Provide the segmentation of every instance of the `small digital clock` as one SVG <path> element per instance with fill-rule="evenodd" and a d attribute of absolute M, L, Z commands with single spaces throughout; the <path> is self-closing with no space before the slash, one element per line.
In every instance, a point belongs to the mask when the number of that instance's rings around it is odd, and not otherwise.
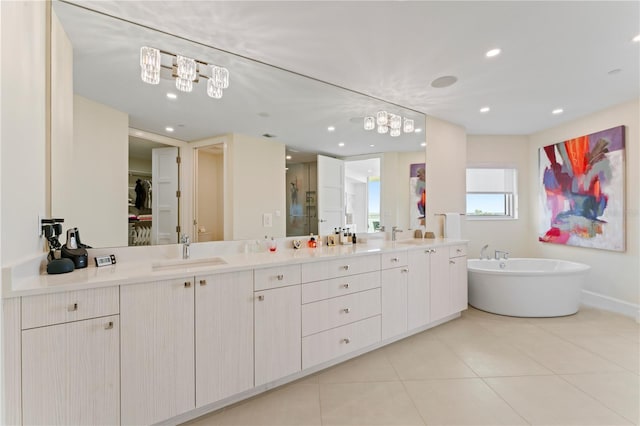
<path fill-rule="evenodd" d="M 97 267 L 107 266 L 108 265 L 112 265 L 116 263 L 116 260 L 115 255 L 111 254 L 113 255 L 103 256 L 96 256 L 95 259 L 95 263 Z"/>

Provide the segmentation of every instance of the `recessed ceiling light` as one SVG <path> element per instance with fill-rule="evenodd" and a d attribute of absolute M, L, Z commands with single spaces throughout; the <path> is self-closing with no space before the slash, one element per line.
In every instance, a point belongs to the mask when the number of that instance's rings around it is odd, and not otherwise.
<path fill-rule="evenodd" d="M 326 129 L 330 132 L 331 132 L 335 131 L 335 127 L 334 126 L 330 126 Z"/>
<path fill-rule="evenodd" d="M 371 147 L 372 147 L 376 146 L 373 144 L 368 145 Z"/>
<path fill-rule="evenodd" d="M 448 87 L 452 85 L 457 82 L 457 77 L 453 76 L 443 76 L 438 78 L 437 78 L 431 82 L 431 86 L 435 88 L 443 88 Z"/>
<path fill-rule="evenodd" d="M 425 147 L 426 146 L 426 142 L 422 142 L 420 145 L 420 146 Z"/>
<path fill-rule="evenodd" d="M 422 129 L 420 128 L 416 128 L 415 130 L 414 128 L 414 133 L 421 133 L 422 131 Z"/>
<path fill-rule="evenodd" d="M 640 34 L 639 34 L 635 36 L 632 40 L 634 42 L 640 42 Z"/>
<path fill-rule="evenodd" d="M 286 155 L 286 160 L 291 160 L 292 158 L 292 156 L 290 155 Z"/>
<path fill-rule="evenodd" d="M 173 99 L 171 100 L 177 99 L 177 95 L 174 93 L 170 93 L 170 92 L 166 94 L 166 97 L 169 99 Z"/>
<path fill-rule="evenodd" d="M 338 146 L 342 147 L 346 144 L 344 142 L 340 142 L 339 144 L 338 142 Z"/>
<path fill-rule="evenodd" d="M 486 52 L 485 56 L 488 57 L 493 57 L 497 56 L 501 53 L 501 49 L 497 48 L 495 48 Z"/>
<path fill-rule="evenodd" d="M 174 130 L 174 128 L 172 127 L 167 127 L 164 129 L 168 132 L 173 132 Z"/>
<path fill-rule="evenodd" d="M 490 111 L 490 107 L 486 106 L 479 109 L 480 113 L 488 113 Z"/>
<path fill-rule="evenodd" d="M 552 111 L 552 114 L 557 115 L 561 114 L 563 113 L 563 109 L 561 108 L 557 108 Z"/>

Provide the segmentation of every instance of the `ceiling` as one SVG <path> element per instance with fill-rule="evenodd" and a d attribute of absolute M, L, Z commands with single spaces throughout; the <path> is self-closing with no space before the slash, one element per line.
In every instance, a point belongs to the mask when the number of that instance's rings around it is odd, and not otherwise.
<path fill-rule="evenodd" d="M 280 2 L 266 1 L 81 1 L 83 6 L 126 19 L 372 96 L 464 126 L 469 134 L 530 134 L 640 96 L 640 43 L 631 41 L 640 31 L 640 3 L 636 1 L 539 1 L 456 2 L 406 1 L 353 1 L 349 2 L 319 1 Z M 450 75 L 457 77 L 456 84 L 445 88 L 433 88 L 430 83 L 436 78 Z M 499 47 L 503 53 L 493 58 L 485 58 L 485 51 Z M 560 107 L 565 111 L 557 116 L 550 112 Z M 488 113 L 478 112 L 484 106 L 491 107 Z"/>

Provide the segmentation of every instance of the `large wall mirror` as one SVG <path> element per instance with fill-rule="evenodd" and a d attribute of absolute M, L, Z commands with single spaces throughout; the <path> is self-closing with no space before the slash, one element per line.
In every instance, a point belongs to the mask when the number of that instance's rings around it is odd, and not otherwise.
<path fill-rule="evenodd" d="M 51 199 L 52 215 L 65 218 L 66 224 L 80 228 L 84 243 L 97 247 L 176 243 L 181 232 L 190 235 L 194 241 L 253 239 L 322 233 L 339 226 L 352 226 L 355 232 L 378 232 L 383 226 L 420 227 L 420 216 L 416 211 L 416 170 L 425 163 L 424 114 L 191 41 L 93 11 L 78 5 L 57 1 L 53 3 L 52 32 L 52 178 Z M 415 130 L 396 137 L 364 129 L 364 117 L 375 116 L 379 110 L 414 121 Z M 172 67 L 176 54 L 198 60 L 201 74 L 190 92 L 178 91 Z M 140 50 L 144 45 L 161 50 L 161 72 L 158 84 L 147 84 L 141 80 Z M 203 63 L 225 67 L 229 72 L 229 85 L 218 100 L 207 93 L 208 69 Z M 340 211 L 332 216 L 331 196 L 322 194 L 334 190 Z M 324 170 L 317 156 L 341 161 Z M 330 181 L 338 176 L 343 186 L 335 191 Z"/>

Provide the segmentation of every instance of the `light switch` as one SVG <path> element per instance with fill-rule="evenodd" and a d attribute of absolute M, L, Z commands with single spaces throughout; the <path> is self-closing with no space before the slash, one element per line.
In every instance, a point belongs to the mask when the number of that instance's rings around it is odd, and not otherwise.
<path fill-rule="evenodd" d="M 272 219 L 273 217 L 271 213 L 264 213 L 263 216 L 263 227 L 272 227 Z"/>

